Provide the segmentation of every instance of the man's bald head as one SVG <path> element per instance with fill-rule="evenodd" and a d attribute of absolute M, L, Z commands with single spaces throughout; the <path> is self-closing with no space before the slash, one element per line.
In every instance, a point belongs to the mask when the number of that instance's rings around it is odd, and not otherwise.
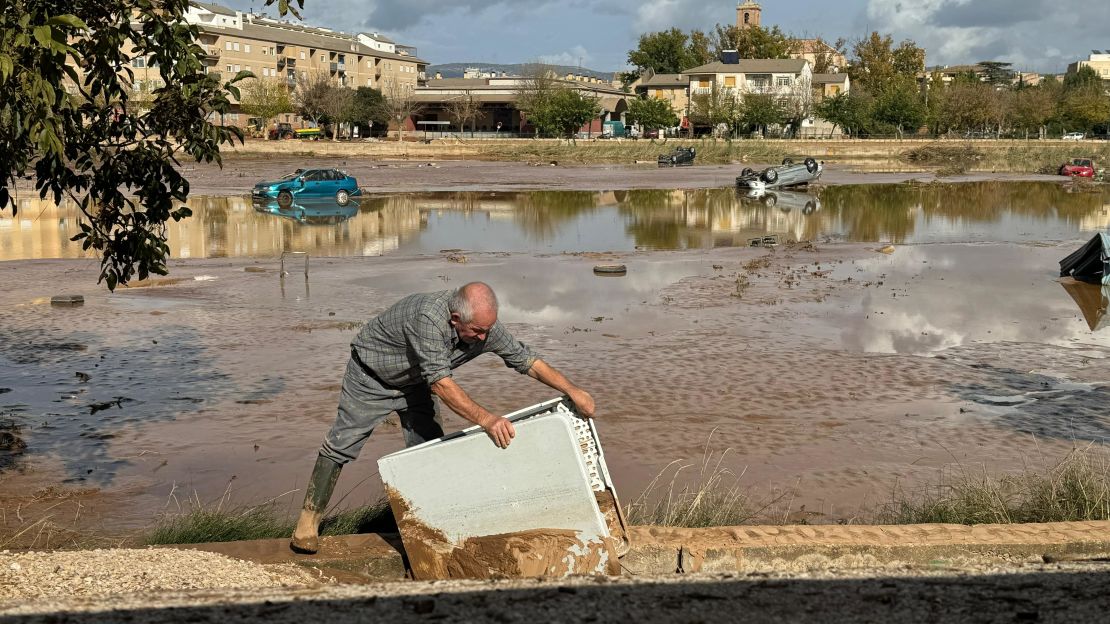
<path fill-rule="evenodd" d="M 481 282 L 472 282 L 462 286 L 451 295 L 451 299 L 447 301 L 447 309 L 453 314 L 458 314 L 457 320 L 467 324 L 479 321 L 487 327 L 497 321 L 497 296 L 488 284 Z"/>

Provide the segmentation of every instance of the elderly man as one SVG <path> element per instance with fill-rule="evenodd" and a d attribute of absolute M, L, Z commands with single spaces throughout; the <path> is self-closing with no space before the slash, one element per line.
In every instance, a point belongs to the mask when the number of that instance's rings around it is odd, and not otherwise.
<path fill-rule="evenodd" d="M 593 417 L 594 400 L 511 335 L 497 320 L 498 306 L 496 295 L 488 285 L 476 281 L 453 291 L 416 294 L 404 298 L 365 325 L 351 344 L 351 356 L 344 376 L 336 421 L 326 436 L 310 478 L 301 514 L 290 545 L 295 552 L 314 553 L 318 550 L 318 527 L 343 465 L 355 459 L 376 425 L 395 411 L 399 416 L 407 447 L 444 435 L 436 410 L 433 394 L 463 418 L 481 426 L 498 447 L 507 448 L 516 434 L 511 422 L 480 407 L 452 378 L 452 370 L 488 351 L 499 355 L 506 365 L 567 395 L 583 416 Z"/>

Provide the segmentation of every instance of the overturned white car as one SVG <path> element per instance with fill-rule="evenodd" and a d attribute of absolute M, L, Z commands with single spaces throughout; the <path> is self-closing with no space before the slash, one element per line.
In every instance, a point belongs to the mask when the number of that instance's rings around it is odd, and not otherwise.
<path fill-rule="evenodd" d="M 795 163 L 791 158 L 785 158 L 781 166 L 768 168 L 759 173 L 750 168 L 745 168 L 736 179 L 736 183 L 739 188 L 755 190 L 762 190 L 806 185 L 819 179 L 823 171 L 823 164 L 812 158 L 807 158 L 801 163 Z"/>

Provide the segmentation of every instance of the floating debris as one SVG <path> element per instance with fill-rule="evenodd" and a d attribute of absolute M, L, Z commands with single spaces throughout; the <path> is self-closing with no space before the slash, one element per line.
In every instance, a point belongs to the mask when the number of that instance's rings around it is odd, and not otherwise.
<path fill-rule="evenodd" d="M 52 306 L 71 307 L 82 306 L 84 303 L 84 297 L 81 295 L 60 295 L 51 297 L 50 302 Z"/>
<path fill-rule="evenodd" d="M 596 275 L 611 276 L 622 276 L 627 274 L 627 266 L 623 264 L 606 264 L 604 265 L 596 265 L 593 267 L 593 271 Z"/>

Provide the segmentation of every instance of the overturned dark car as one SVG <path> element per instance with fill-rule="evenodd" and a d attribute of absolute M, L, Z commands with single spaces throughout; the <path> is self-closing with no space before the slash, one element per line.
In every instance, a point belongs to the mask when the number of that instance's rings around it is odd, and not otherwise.
<path fill-rule="evenodd" d="M 773 188 L 782 188 L 806 185 L 819 179 L 823 171 L 823 164 L 812 158 L 807 158 L 801 163 L 795 163 L 791 158 L 785 158 L 781 166 L 768 168 L 758 173 L 750 168 L 745 168 L 736 179 L 737 188 L 761 191 Z"/>
<path fill-rule="evenodd" d="M 678 147 L 668 154 L 663 154 L 658 157 L 657 161 L 659 166 L 669 166 L 692 165 L 696 156 L 696 150 L 692 147 Z"/>

